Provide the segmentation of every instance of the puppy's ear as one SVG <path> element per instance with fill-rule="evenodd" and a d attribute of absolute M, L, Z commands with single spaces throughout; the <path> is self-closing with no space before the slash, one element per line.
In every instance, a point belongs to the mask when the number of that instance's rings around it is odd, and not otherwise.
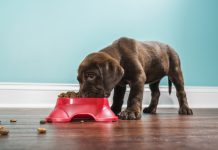
<path fill-rule="evenodd" d="M 119 82 L 122 78 L 124 74 L 124 70 L 121 66 L 116 60 L 111 59 L 109 60 L 108 60 L 101 64 L 99 64 L 99 68 L 102 78 L 102 79 L 104 86 L 105 90 L 109 91 L 110 93 L 111 91 Z"/>

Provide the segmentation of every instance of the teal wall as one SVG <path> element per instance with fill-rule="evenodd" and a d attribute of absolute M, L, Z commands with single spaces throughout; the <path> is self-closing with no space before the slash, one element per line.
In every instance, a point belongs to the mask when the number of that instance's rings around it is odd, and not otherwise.
<path fill-rule="evenodd" d="M 126 36 L 142 40 L 156 40 L 168 43 L 174 47 L 180 55 L 182 62 L 182 66 L 185 78 L 186 85 L 201 86 L 218 86 L 218 15 L 218 0 L 117 0 L 81 0 L 77 1 L 69 0 L 0 0 L 0 82 L 30 82 L 63 83 L 76 83 L 77 68 L 82 59 L 88 54 L 98 50 L 106 46 L 121 36 Z"/>

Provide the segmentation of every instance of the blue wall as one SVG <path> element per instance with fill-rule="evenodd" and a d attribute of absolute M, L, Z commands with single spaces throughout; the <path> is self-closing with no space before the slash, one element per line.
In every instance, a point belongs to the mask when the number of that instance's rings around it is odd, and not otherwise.
<path fill-rule="evenodd" d="M 182 61 L 182 66 L 185 78 L 186 85 L 205 86 L 218 86 L 218 37 L 217 39 L 218 31 L 218 1 L 216 0 L 118 0 L 79 0 L 81 1 L 65 0 L 0 0 L 0 82 L 27 82 L 76 83 L 77 68 L 82 59 L 89 53 L 96 51 L 106 46 L 121 36 L 127 36 L 142 40 L 156 40 L 165 42 L 170 44 L 176 49 L 180 56 Z"/>

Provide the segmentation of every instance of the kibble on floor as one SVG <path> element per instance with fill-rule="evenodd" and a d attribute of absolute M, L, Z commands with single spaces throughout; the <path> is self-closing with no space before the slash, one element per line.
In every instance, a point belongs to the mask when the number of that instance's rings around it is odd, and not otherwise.
<path fill-rule="evenodd" d="M 46 121 L 44 120 L 40 120 L 40 124 L 46 124 Z"/>
<path fill-rule="evenodd" d="M 41 134 L 45 134 L 46 133 L 46 129 L 44 128 L 37 128 L 38 133 Z"/>
<path fill-rule="evenodd" d="M 11 119 L 10 122 L 13 123 L 17 122 L 17 120 L 15 119 Z"/>
<path fill-rule="evenodd" d="M 0 134 L 1 136 L 8 135 L 9 131 L 6 127 L 2 126 L 0 126 Z"/>

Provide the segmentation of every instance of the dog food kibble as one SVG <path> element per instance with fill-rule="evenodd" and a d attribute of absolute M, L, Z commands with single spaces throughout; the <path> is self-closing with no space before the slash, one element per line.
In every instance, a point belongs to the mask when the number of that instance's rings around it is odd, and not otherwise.
<path fill-rule="evenodd" d="M 5 136 L 3 135 L 8 135 L 9 131 L 6 127 L 2 126 L 0 126 L 0 135 Z"/>
<path fill-rule="evenodd" d="M 69 92 L 59 94 L 58 97 L 72 98 L 78 98 L 79 97 L 79 93 L 77 92 L 71 91 L 67 91 Z"/>
<path fill-rule="evenodd" d="M 13 123 L 17 122 L 17 120 L 15 119 L 11 119 L 10 122 Z"/>
<path fill-rule="evenodd" d="M 44 128 L 38 128 L 37 130 L 39 134 L 45 134 L 46 133 L 46 129 Z"/>
<path fill-rule="evenodd" d="M 40 124 L 46 124 L 46 121 L 44 120 L 40 120 Z"/>
<path fill-rule="evenodd" d="M 9 131 L 8 129 L 2 129 L 4 130 L 0 130 L 0 135 L 4 135 L 2 136 L 7 135 L 8 135 Z"/>

